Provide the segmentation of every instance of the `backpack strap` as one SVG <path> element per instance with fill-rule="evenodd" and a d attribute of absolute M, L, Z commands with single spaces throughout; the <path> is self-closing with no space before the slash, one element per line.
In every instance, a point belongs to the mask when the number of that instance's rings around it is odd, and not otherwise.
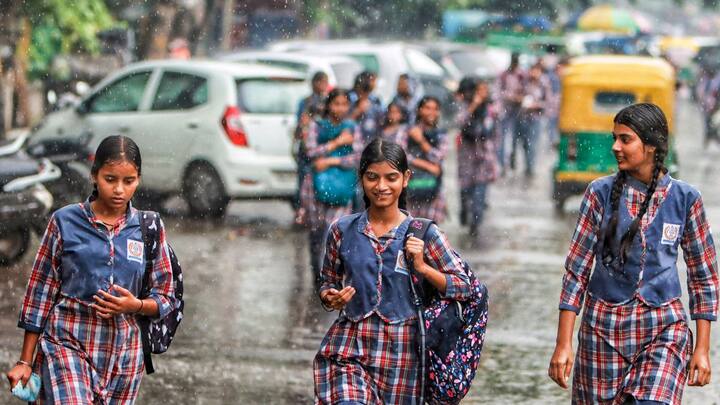
<path fill-rule="evenodd" d="M 410 277 L 411 290 L 416 306 L 425 304 L 426 306 L 428 304 L 432 295 L 430 292 L 435 289 L 424 278 L 413 270 Z M 435 223 L 432 220 L 423 218 L 413 218 L 408 226 L 404 240 L 412 236 L 422 240 L 427 244 L 427 235 L 429 228 Z M 409 267 L 413 266 L 412 260 L 406 255 L 406 261 Z"/>
<path fill-rule="evenodd" d="M 149 294 L 150 286 L 150 276 L 152 271 L 153 261 L 159 246 L 159 213 L 152 211 L 139 211 L 139 217 L 144 247 L 146 266 L 141 289 L 142 295 Z M 141 336 L 146 373 L 150 374 L 154 373 L 154 368 L 151 356 L 151 347 L 149 339 L 149 318 L 140 315 L 138 322 L 141 329 Z"/>

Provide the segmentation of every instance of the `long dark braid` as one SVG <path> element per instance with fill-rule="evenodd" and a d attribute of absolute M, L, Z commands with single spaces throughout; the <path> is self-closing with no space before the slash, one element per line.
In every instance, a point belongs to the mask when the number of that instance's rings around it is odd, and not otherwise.
<path fill-rule="evenodd" d="M 655 147 L 653 174 L 644 200 L 636 217 L 630 225 L 626 233 L 622 236 L 619 246 L 615 246 L 614 239 L 617 231 L 619 202 L 628 175 L 623 171 L 619 172 L 613 184 L 611 195 L 611 201 L 612 215 L 607 227 L 603 231 L 603 239 L 604 243 L 602 255 L 603 261 L 606 265 L 612 263 L 614 258 L 620 259 L 620 265 L 625 263 L 631 245 L 639 229 L 643 216 L 647 213 L 661 173 L 667 173 L 664 163 L 668 150 L 668 123 L 660 108 L 653 104 L 647 103 L 642 103 L 629 106 L 620 111 L 614 118 L 615 124 L 621 124 L 629 127 L 640 137 L 643 143 Z"/>

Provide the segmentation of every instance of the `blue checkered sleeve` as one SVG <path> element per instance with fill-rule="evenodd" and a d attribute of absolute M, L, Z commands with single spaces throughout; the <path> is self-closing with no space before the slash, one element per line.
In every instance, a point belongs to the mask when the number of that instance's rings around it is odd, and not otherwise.
<path fill-rule="evenodd" d="M 581 205 L 578 220 L 572 238 L 568 254 L 565 263 L 565 273 L 563 277 L 559 309 L 568 310 L 579 313 L 592 269 L 595 256 L 594 249 L 598 239 L 599 230 L 602 219 L 603 210 L 592 184 L 586 189 Z"/>
<path fill-rule="evenodd" d="M 706 319 L 712 321 L 717 320 L 718 302 L 718 270 L 715 246 L 708 221 L 705 214 L 702 198 L 698 197 L 691 207 L 686 220 L 681 246 L 683 250 L 683 256 L 687 266 L 687 279 L 691 319 Z"/>
<path fill-rule="evenodd" d="M 431 225 L 427 232 L 427 244 L 425 248 L 425 261 L 432 267 L 445 274 L 446 280 L 446 290 L 443 297 L 448 299 L 463 300 L 469 298 L 472 292 L 468 276 L 464 271 L 462 260 L 458 253 L 452 248 L 446 236 L 439 229 L 436 225 Z"/>

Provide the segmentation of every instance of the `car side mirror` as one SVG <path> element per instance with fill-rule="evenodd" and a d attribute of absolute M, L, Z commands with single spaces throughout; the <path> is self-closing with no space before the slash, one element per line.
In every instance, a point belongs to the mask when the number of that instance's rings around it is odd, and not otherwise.
<path fill-rule="evenodd" d="M 89 108 L 86 102 L 82 101 L 84 102 L 80 102 L 75 108 L 75 111 L 78 115 L 82 116 L 88 113 L 89 112 Z"/>

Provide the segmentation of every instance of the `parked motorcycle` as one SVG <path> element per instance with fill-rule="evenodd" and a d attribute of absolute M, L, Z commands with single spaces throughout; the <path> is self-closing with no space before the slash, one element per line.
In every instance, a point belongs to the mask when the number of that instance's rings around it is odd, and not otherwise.
<path fill-rule="evenodd" d="M 77 138 L 48 139 L 36 142 L 30 139 L 26 147 L 27 153 L 37 159 L 48 159 L 61 170 L 62 176 L 55 180 L 47 182 L 45 185 L 54 197 L 53 210 L 57 209 L 69 204 L 83 201 L 91 191 L 90 179 L 91 167 L 94 156 L 88 145 L 92 137 L 88 134 Z"/>
<path fill-rule="evenodd" d="M 44 231 L 53 202 L 53 196 L 42 184 L 60 178 L 61 172 L 59 168 L 46 159 L 37 160 L 21 150 L 25 140 L 20 138 L 11 143 L 0 146 L 0 265 L 10 265 L 20 260 L 29 247 L 31 234 L 34 230 L 40 236 Z"/>

